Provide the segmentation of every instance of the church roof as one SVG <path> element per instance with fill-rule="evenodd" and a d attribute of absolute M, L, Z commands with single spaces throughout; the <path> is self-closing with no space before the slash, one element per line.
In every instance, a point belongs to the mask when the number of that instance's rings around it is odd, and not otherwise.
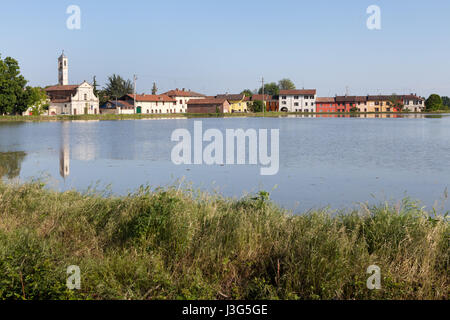
<path fill-rule="evenodd" d="M 51 86 L 44 89 L 47 91 L 71 91 L 76 89 L 80 86 L 78 85 L 54 85 L 56 86 Z"/>

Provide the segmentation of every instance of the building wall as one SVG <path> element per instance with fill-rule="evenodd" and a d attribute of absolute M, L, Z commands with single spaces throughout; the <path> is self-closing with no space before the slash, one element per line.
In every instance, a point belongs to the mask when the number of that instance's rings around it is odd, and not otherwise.
<path fill-rule="evenodd" d="M 240 100 L 242 101 L 229 101 L 230 103 L 230 107 L 229 105 L 230 112 L 247 112 L 248 110 L 248 102 L 246 101 Z"/>
<path fill-rule="evenodd" d="M 136 104 L 136 108 L 141 107 L 141 113 L 144 114 L 163 114 L 178 113 L 176 107 L 176 103 L 174 102 L 165 102 L 161 101 L 155 102 L 147 102 L 137 101 Z"/>
<path fill-rule="evenodd" d="M 192 99 L 204 99 L 206 98 L 202 96 L 196 97 L 193 96 L 189 97 L 174 96 L 170 98 L 172 98 L 176 100 L 176 113 L 187 113 L 188 101 Z"/>
<path fill-rule="evenodd" d="M 93 87 L 86 82 L 85 82 L 79 86 L 76 93 L 71 100 L 71 110 L 70 114 L 72 115 L 95 114 L 99 114 L 99 99 L 94 94 Z"/>
<path fill-rule="evenodd" d="M 287 108 L 287 112 L 316 112 L 316 95 L 312 96 L 313 95 L 280 95 L 279 100 L 279 110 L 282 112 L 283 108 Z"/>

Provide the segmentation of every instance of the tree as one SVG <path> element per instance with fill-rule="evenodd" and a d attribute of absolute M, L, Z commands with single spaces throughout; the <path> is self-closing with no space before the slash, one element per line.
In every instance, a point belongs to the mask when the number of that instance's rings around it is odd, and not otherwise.
<path fill-rule="evenodd" d="M 26 91 L 28 92 L 27 96 L 26 109 L 31 108 L 31 111 L 33 115 L 40 115 L 44 113 L 49 107 L 48 98 L 46 93 L 45 90 L 39 87 L 27 87 Z"/>
<path fill-rule="evenodd" d="M 278 86 L 280 90 L 295 90 L 296 88 L 295 84 L 289 79 L 285 78 L 281 80 L 280 79 Z"/>
<path fill-rule="evenodd" d="M 426 109 L 428 111 L 434 111 L 443 110 L 443 102 L 440 96 L 436 94 L 431 94 L 429 98 L 427 99 L 425 103 Z"/>
<path fill-rule="evenodd" d="M 404 108 L 404 104 L 401 97 L 394 93 L 395 94 L 392 94 L 389 100 L 389 105 L 395 109 L 396 109 L 401 112 Z"/>
<path fill-rule="evenodd" d="M 243 94 L 247 97 L 251 97 L 253 96 L 253 92 L 249 89 L 246 89 L 240 93 Z"/>
<path fill-rule="evenodd" d="M 10 57 L 8 57 L 2 60 L 0 55 L 0 114 L 20 113 L 26 110 L 26 91 L 25 87 L 28 81 L 20 74 L 20 68 L 17 60 Z"/>
<path fill-rule="evenodd" d="M 249 110 L 252 112 L 262 112 L 263 110 L 263 105 L 264 107 L 263 101 L 257 100 L 255 101 L 254 101 L 250 104 L 249 105 Z"/>
<path fill-rule="evenodd" d="M 442 98 L 443 104 L 446 109 L 450 109 L 450 98 L 447 96 L 443 96 Z"/>
<path fill-rule="evenodd" d="M 158 90 L 158 89 L 155 82 L 153 82 L 152 93 L 152 95 L 156 95 Z"/>
<path fill-rule="evenodd" d="M 133 93 L 133 85 L 131 80 L 125 80 L 119 75 L 113 74 L 112 76 L 108 77 L 107 83 L 105 88 L 104 91 L 106 97 L 111 98 L 118 98 L 123 96 L 129 94 Z"/>
<path fill-rule="evenodd" d="M 273 83 L 269 83 L 264 86 L 264 94 L 273 95 L 279 95 L 279 87 L 276 83 L 272 82 Z M 261 87 L 258 92 L 260 94 L 262 94 L 262 87 Z"/>
<path fill-rule="evenodd" d="M 94 91 L 94 95 L 98 97 L 99 92 L 97 88 L 98 86 L 96 79 L 96 76 L 94 76 L 93 79 L 93 85 Z"/>

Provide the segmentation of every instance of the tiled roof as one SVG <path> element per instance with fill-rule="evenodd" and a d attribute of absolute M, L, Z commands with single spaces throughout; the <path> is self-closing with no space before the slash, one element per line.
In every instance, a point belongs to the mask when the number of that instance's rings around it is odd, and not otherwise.
<path fill-rule="evenodd" d="M 171 90 L 163 94 L 171 97 L 205 97 L 205 95 L 188 90 L 190 91 L 188 91 L 176 89 L 175 90 Z"/>
<path fill-rule="evenodd" d="M 206 99 L 193 99 L 189 100 L 187 104 L 190 105 L 206 105 L 217 104 L 215 105 L 223 104 L 228 99 L 214 98 L 208 98 Z"/>
<path fill-rule="evenodd" d="M 45 88 L 45 91 L 70 91 L 75 90 L 80 86 L 78 85 L 54 85 L 56 86 L 52 86 Z"/>
<path fill-rule="evenodd" d="M 176 101 L 168 96 L 164 95 L 136 95 L 136 101 L 141 102 L 176 102 Z M 132 99 L 134 99 L 134 95 L 132 94 L 128 94 L 127 96 Z"/>
<path fill-rule="evenodd" d="M 224 99 L 234 101 L 240 101 L 245 99 L 245 95 L 243 94 L 221 94 L 216 96 L 217 99 Z"/>
<path fill-rule="evenodd" d="M 122 107 L 120 108 L 134 109 L 134 106 L 126 101 L 122 100 L 117 100 L 117 106 Z M 109 104 L 113 105 L 115 109 L 116 105 L 116 101 L 114 100 L 110 100 L 102 106 L 100 107 L 107 108 L 106 105 Z"/>
<path fill-rule="evenodd" d="M 316 95 L 316 89 L 303 89 L 301 90 L 280 90 L 280 95 Z"/>
<path fill-rule="evenodd" d="M 316 103 L 335 103 L 335 98 L 331 97 L 317 97 L 316 99 Z"/>
<path fill-rule="evenodd" d="M 365 96 L 337 96 L 335 99 L 335 101 L 339 103 L 348 102 L 350 103 L 355 102 L 365 102 L 367 101 L 367 97 Z"/>

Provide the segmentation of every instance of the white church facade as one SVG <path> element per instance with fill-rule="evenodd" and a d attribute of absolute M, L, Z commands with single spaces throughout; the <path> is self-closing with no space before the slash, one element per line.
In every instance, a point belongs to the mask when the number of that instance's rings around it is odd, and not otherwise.
<path fill-rule="evenodd" d="M 99 98 L 94 93 L 94 87 L 86 81 L 78 85 L 69 85 L 69 78 L 68 80 L 69 69 L 68 58 L 63 54 L 58 59 L 58 77 L 59 81 L 58 85 L 48 87 L 45 89 L 50 101 L 48 115 L 74 115 L 95 114 L 99 114 Z"/>

